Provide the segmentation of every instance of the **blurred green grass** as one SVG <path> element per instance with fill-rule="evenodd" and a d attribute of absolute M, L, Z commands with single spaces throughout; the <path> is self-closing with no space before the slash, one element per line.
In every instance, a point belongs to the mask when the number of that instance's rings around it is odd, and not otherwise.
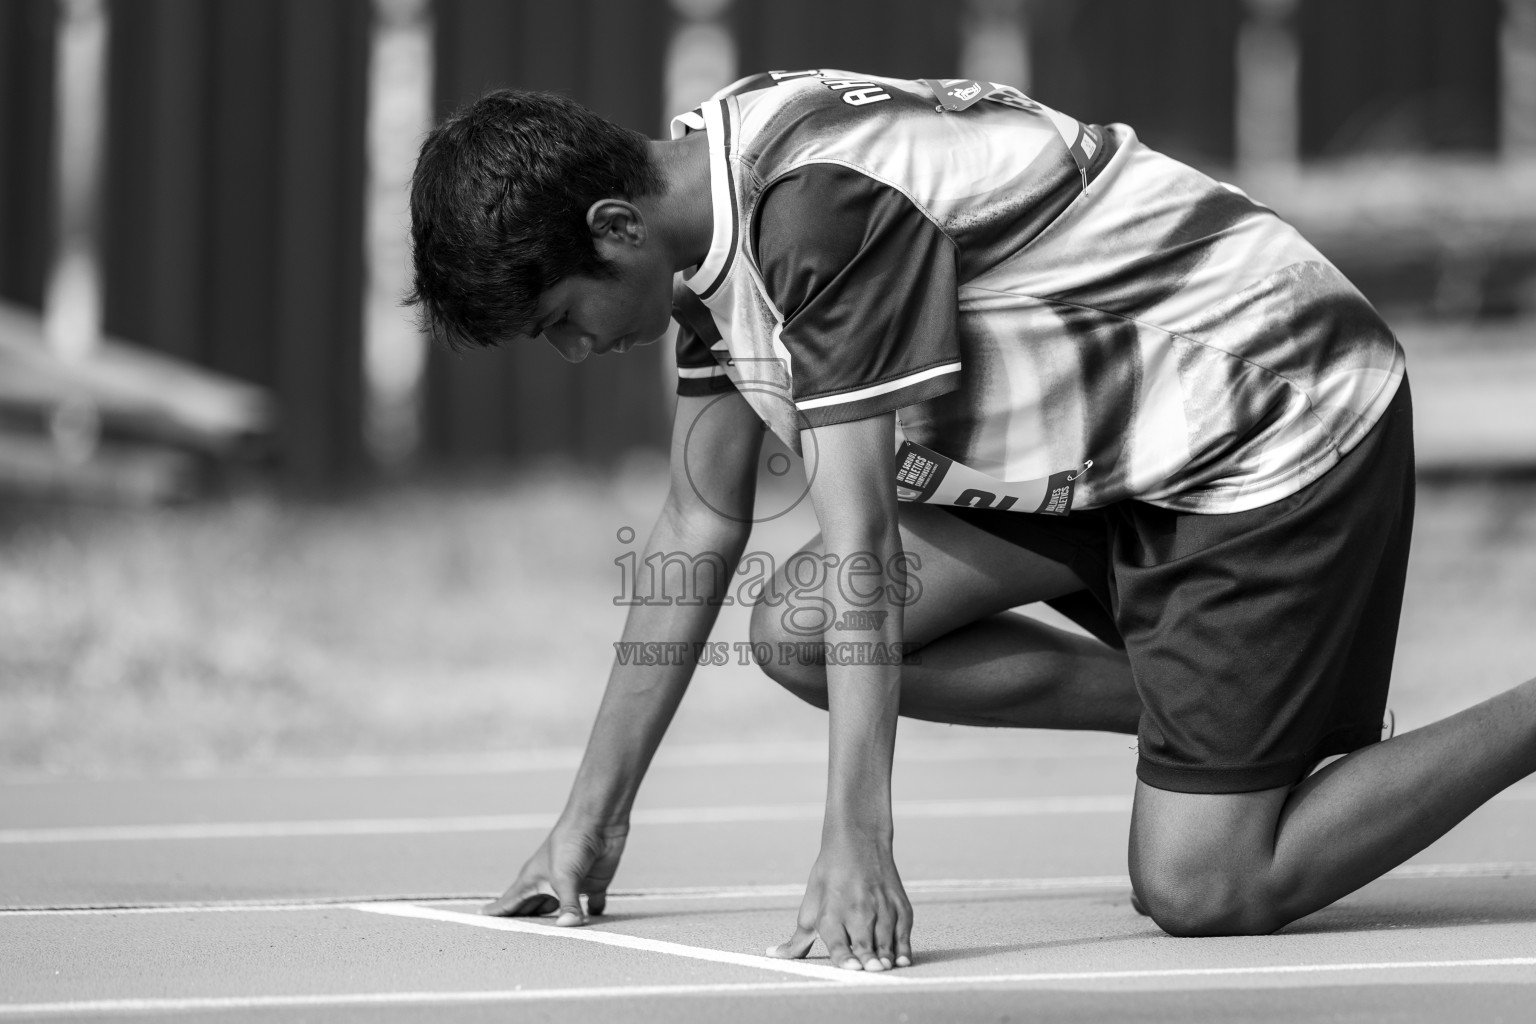
<path fill-rule="evenodd" d="M 511 479 L 437 480 L 327 504 L 251 496 L 206 505 L 150 510 L 8 508 L 0 538 L 0 770 L 9 774 L 261 770 L 355 758 L 409 758 L 569 746 L 583 742 L 606 677 L 624 611 L 616 605 L 620 527 L 634 527 L 642 544 L 663 494 L 665 467 L 641 459 L 610 476 L 554 469 Z M 1423 486 L 1393 700 L 1402 729 L 1422 724 L 1536 673 L 1536 483 L 1469 483 Z M 822 738 L 824 720 L 748 666 L 701 669 L 673 733 L 686 741 Z M 807 509 L 761 528 L 753 545 L 783 557 L 812 530 Z M 746 610 L 723 612 L 715 640 L 745 640 Z M 969 731 L 919 726 L 921 735 L 965 741 Z"/>

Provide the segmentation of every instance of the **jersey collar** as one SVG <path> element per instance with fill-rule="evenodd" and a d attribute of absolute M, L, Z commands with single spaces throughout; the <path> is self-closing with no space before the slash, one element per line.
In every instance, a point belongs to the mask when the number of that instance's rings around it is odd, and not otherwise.
<path fill-rule="evenodd" d="M 727 100 L 710 100 L 695 110 L 673 118 L 671 125 L 672 138 L 679 138 L 691 131 L 704 130 L 707 134 L 713 227 L 710 247 L 703 261 L 691 272 L 685 272 L 682 279 L 688 288 L 707 301 L 726 280 L 734 258 L 739 232 L 736 189 L 730 153 L 733 142 L 733 127 Z"/>

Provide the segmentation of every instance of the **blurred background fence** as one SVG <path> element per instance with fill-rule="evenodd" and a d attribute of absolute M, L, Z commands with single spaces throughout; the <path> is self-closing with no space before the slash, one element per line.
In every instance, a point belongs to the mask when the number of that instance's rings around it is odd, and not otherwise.
<path fill-rule="evenodd" d="M 496 85 L 566 91 L 627 126 L 657 135 L 666 117 L 751 69 L 830 66 L 901 76 L 965 76 L 1010 81 L 1084 120 L 1129 122 L 1153 145 L 1248 187 L 1302 225 L 1394 319 L 1523 323 L 1536 306 L 1536 4 L 1522 0 L 706 0 L 10 0 L 0 4 L 0 293 L 17 347 L 34 344 L 77 370 L 103 353 L 157 352 L 217 374 L 203 384 L 260 387 L 275 414 L 241 420 L 269 436 L 264 451 L 276 476 L 304 489 L 440 464 L 563 457 L 600 464 L 635 446 L 659 446 L 666 429 L 665 345 L 573 369 L 541 346 L 461 356 L 428 348 L 397 304 L 407 286 L 404 195 L 416 147 L 431 121 Z M 88 461 L 112 431 L 100 414 L 67 415 L 69 387 L 59 384 L 38 422 L 61 458 Z M 25 416 L 0 422 L 25 432 Z"/>
<path fill-rule="evenodd" d="M 1009 82 L 1084 120 L 1129 122 L 1153 145 L 1246 188 L 1297 224 L 1379 304 L 1409 350 L 1421 471 L 1425 472 L 1393 693 L 1402 728 L 1433 719 L 1529 676 L 1536 654 L 1536 216 L 1536 0 L 0 0 L 0 771 L 71 773 L 447 754 L 582 742 L 622 625 L 614 571 L 663 501 L 669 365 L 664 343 L 572 368 L 545 345 L 457 355 L 428 347 L 398 303 L 408 284 L 406 192 L 418 145 L 434 119 L 496 85 L 565 90 L 633 129 L 660 134 L 667 118 L 750 70 L 821 66 L 904 76 L 962 76 Z M 817 736 L 825 724 L 746 665 L 702 667 L 672 735 L 700 742 Z M 816 529 L 805 506 L 756 530 L 754 548 L 785 553 Z M 749 608 L 725 608 L 715 639 L 744 639 Z M 231 500 L 163 504 L 250 475 Z M 36 494 L 112 501 L 34 502 Z M 930 739 L 975 742 L 935 726 Z M 302 500 L 338 488 L 346 500 Z"/>

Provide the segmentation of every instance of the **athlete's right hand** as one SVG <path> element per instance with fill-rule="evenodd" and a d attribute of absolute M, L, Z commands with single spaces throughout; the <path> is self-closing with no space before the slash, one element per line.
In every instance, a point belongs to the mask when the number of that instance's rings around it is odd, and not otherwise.
<path fill-rule="evenodd" d="M 555 924 L 559 926 L 577 926 L 587 921 L 579 898 L 585 894 L 590 914 L 600 915 L 604 912 L 608 887 L 617 869 L 627 837 L 628 825 L 569 825 L 563 819 L 554 828 L 502 896 L 482 907 L 482 914 L 494 916 L 537 916 L 557 913 Z"/>

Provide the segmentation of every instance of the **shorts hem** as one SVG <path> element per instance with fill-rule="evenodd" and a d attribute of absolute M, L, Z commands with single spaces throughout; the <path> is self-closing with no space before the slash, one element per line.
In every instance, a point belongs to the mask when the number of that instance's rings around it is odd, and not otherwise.
<path fill-rule="evenodd" d="M 1380 741 L 1380 725 L 1344 728 L 1330 734 L 1309 753 L 1283 762 L 1248 766 L 1182 766 L 1159 763 L 1143 755 L 1138 757 L 1137 776 L 1140 781 L 1154 788 L 1167 791 L 1202 794 L 1242 793 L 1295 785 L 1323 758 L 1349 753 Z"/>

